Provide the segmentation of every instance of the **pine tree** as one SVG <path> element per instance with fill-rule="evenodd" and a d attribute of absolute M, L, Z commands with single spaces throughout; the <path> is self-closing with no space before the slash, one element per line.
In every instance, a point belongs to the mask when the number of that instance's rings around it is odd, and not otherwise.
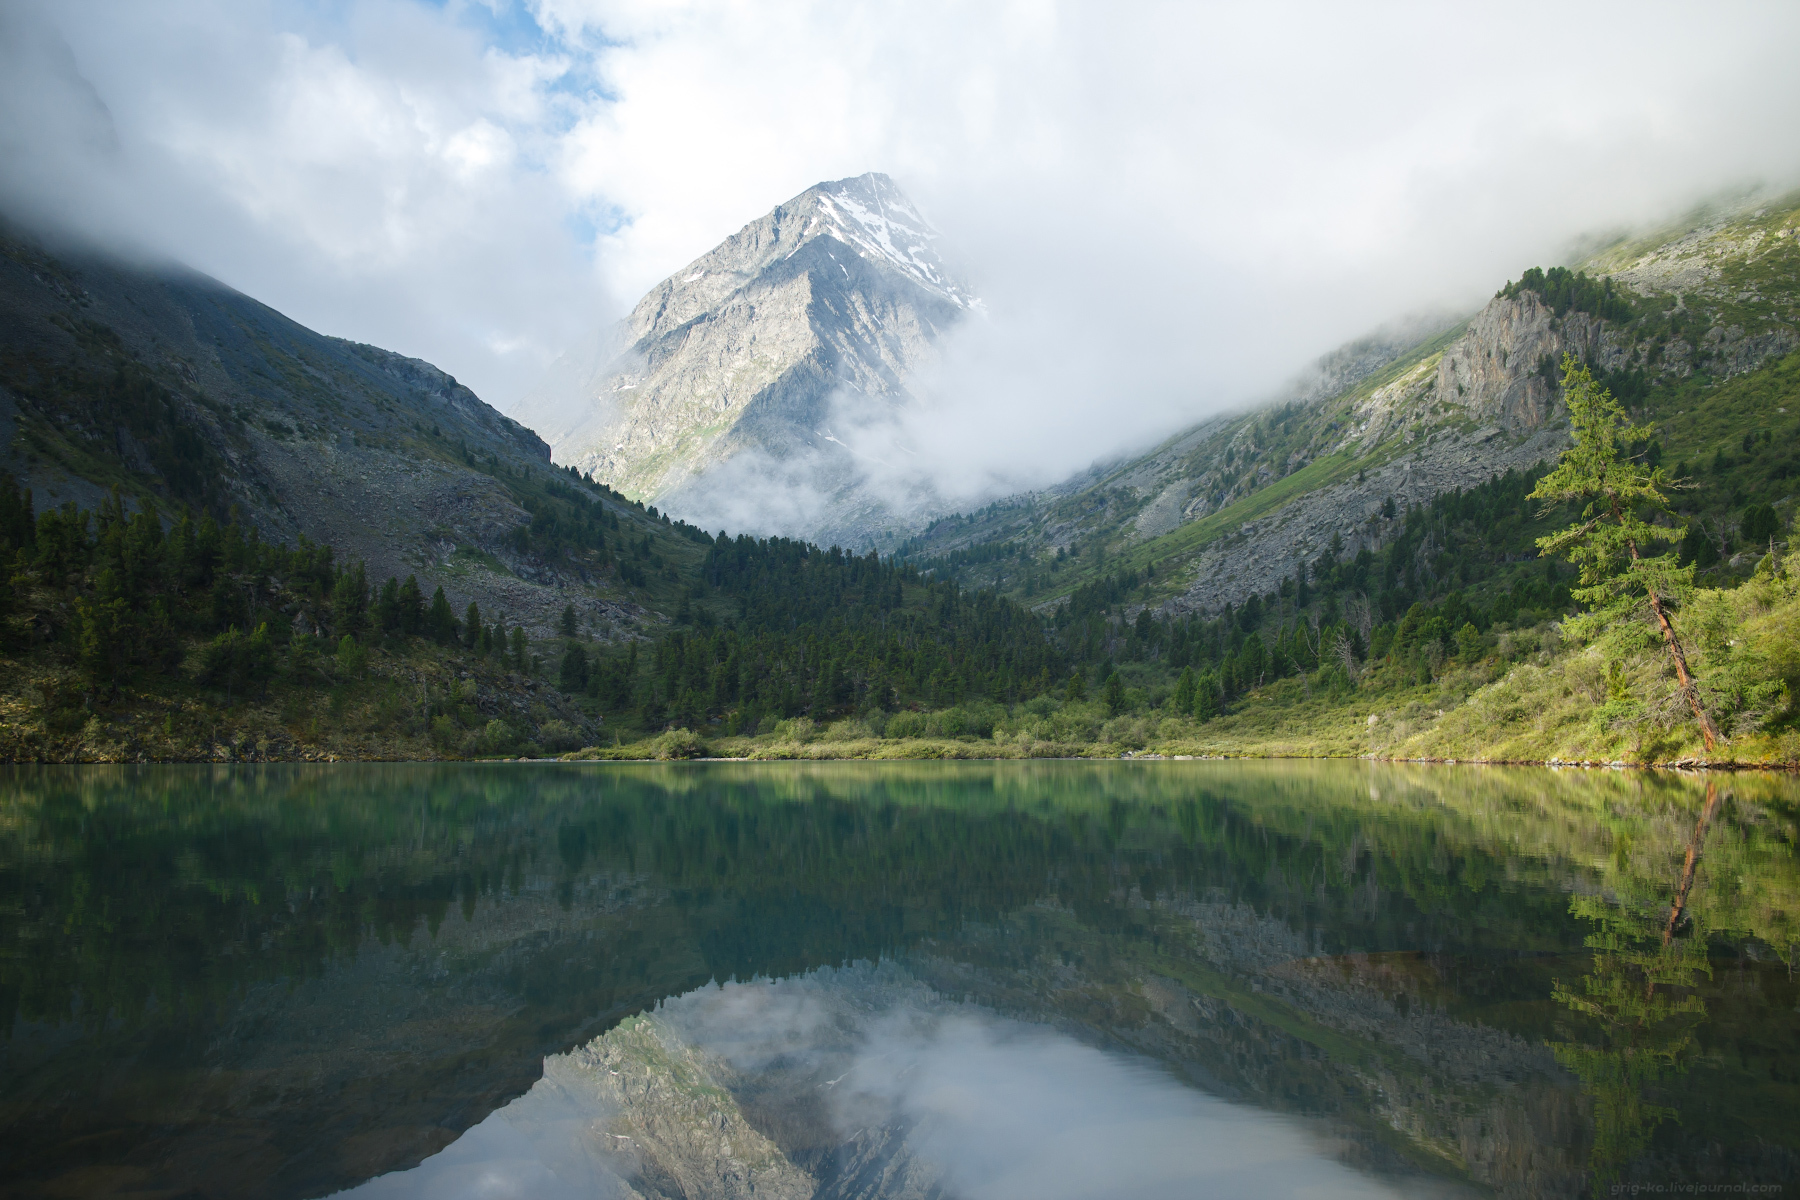
<path fill-rule="evenodd" d="M 1193 714 L 1197 687 L 1195 674 L 1191 667 L 1184 667 L 1171 697 L 1170 704 L 1176 715 L 1187 716 Z"/>
<path fill-rule="evenodd" d="M 434 592 L 427 622 L 427 632 L 435 641 L 446 645 L 457 639 L 457 623 L 443 588 L 439 585 Z"/>
<path fill-rule="evenodd" d="M 380 590 L 375 606 L 375 621 L 381 632 L 391 635 L 402 633 L 402 611 L 399 581 L 391 575 Z"/>
<path fill-rule="evenodd" d="M 354 634 L 360 632 L 365 622 L 368 599 L 368 589 L 365 566 L 359 561 L 355 567 L 341 572 L 334 588 L 332 602 L 334 623 L 341 634 Z"/>
<path fill-rule="evenodd" d="M 1105 703 L 1110 716 L 1118 716 L 1124 707 L 1124 686 L 1123 681 L 1117 672 L 1113 671 L 1106 678 L 1103 694 Z"/>
<path fill-rule="evenodd" d="M 471 600 L 466 611 L 463 623 L 463 631 L 466 645 L 472 650 L 479 650 L 484 632 L 482 617 L 477 602 Z"/>
<path fill-rule="evenodd" d="M 1587 609 L 1564 626 L 1573 635 L 1618 653 L 1654 642 L 1643 618 L 1652 620 L 1672 661 L 1681 694 L 1695 714 L 1708 752 L 1724 738 L 1707 710 L 1670 617 L 1670 608 L 1693 589 L 1693 566 L 1681 566 L 1673 552 L 1652 556 L 1643 552 L 1656 542 L 1676 543 L 1685 535 L 1683 526 L 1655 527 L 1638 515 L 1641 507 L 1667 513 L 1664 471 L 1620 456 L 1619 447 L 1649 440 L 1651 426 L 1630 424 L 1621 406 L 1570 353 L 1563 358 L 1564 402 L 1569 411 L 1574 442 L 1554 470 L 1540 480 L 1530 497 L 1538 500 L 1584 504 L 1578 522 L 1537 540 L 1541 555 L 1561 554 L 1579 567 L 1581 586 L 1572 593 Z"/>
<path fill-rule="evenodd" d="M 572 638 L 576 636 L 578 631 L 578 619 L 573 603 L 568 603 L 562 613 L 559 622 L 559 630 L 564 638 Z"/>
<path fill-rule="evenodd" d="M 1212 671 L 1206 671 L 1196 677 L 1193 713 L 1196 718 L 1203 722 L 1219 715 L 1222 705 L 1222 689 L 1219 675 Z"/>
<path fill-rule="evenodd" d="M 128 604 L 123 597 L 115 572 L 109 567 L 100 573 L 93 599 L 81 598 L 76 599 L 77 639 L 80 662 L 91 686 L 105 685 L 115 692 L 133 637 L 133 624 Z"/>
<path fill-rule="evenodd" d="M 589 664 L 585 649 L 579 642 L 572 639 L 568 642 L 560 667 L 559 676 L 559 685 L 563 691 L 572 694 L 578 694 L 586 690 L 589 679 Z"/>
<path fill-rule="evenodd" d="M 410 574 L 399 589 L 399 611 L 398 631 L 406 637 L 420 633 L 424 625 L 425 607 L 422 591 L 416 577 Z"/>

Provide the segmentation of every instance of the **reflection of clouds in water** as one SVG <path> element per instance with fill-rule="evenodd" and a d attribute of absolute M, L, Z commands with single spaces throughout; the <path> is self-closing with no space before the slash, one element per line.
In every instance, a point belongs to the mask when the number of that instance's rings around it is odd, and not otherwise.
<path fill-rule="evenodd" d="M 1101 1051 L 1059 1032 L 944 999 L 890 964 L 839 970 L 823 969 L 795 979 L 708 987 L 664 1003 L 654 1018 L 655 1035 L 664 1047 L 692 1046 L 722 1084 L 754 1111 L 755 1120 L 819 1185 L 818 1196 L 915 1194 L 935 1182 L 945 1194 L 975 1200 L 1104 1197 L 1367 1197 L 1401 1195 L 1401 1190 L 1334 1161 L 1299 1122 L 1195 1092 L 1147 1060 Z M 613 1156 L 612 1130 L 671 1115 L 633 1112 L 635 1091 L 608 1102 L 571 1085 L 570 1062 L 608 1073 L 604 1060 L 578 1054 L 552 1059 L 544 1081 L 415 1170 L 382 1177 L 354 1192 L 371 1200 L 420 1197 L 615 1196 L 638 1164 Z M 656 1175 L 715 1174 L 693 1161 L 642 1165 Z M 828 1124 L 809 1137 L 804 1125 Z"/>
<path fill-rule="evenodd" d="M 634 1195 L 615 1169 L 629 1170 L 630 1161 L 608 1152 L 606 1127 L 614 1115 L 612 1109 L 547 1077 L 524 1094 L 463 1133 L 455 1142 L 414 1169 L 389 1173 L 336 1195 L 364 1200 L 618 1200 Z"/>
<path fill-rule="evenodd" d="M 840 1136 L 871 1124 L 910 1125 L 909 1150 L 940 1172 L 948 1193 L 974 1200 L 1010 1198 L 1394 1196 L 1402 1192 L 1330 1159 L 1303 1126 L 1294 1121 L 1197 1092 L 1146 1060 L 1102 1051 L 1049 1028 L 998 1017 L 985 1009 L 943 1000 L 889 965 L 870 970 L 817 971 L 799 979 L 703 989 L 665 1005 L 663 1014 L 684 1034 L 751 1074 L 780 1060 L 816 1052 Z"/>

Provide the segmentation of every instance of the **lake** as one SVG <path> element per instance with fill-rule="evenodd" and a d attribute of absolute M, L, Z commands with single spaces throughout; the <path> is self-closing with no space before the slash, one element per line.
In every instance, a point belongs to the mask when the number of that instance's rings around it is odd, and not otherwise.
<path fill-rule="evenodd" d="M 0 802 L 0 994 L 11 1017 L 0 1063 L 0 1197 L 618 1197 L 1579 1196 L 1634 1185 L 1800 1181 L 1800 785 L 1793 777 L 1296 762 L 995 763 L 363 765 L 5 769 Z"/>

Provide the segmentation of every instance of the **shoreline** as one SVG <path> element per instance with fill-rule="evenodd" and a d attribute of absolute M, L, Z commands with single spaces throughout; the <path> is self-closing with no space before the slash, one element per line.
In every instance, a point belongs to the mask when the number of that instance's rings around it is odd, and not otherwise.
<path fill-rule="evenodd" d="M 1450 758 L 1361 755 L 1236 752 L 1201 754 L 1172 754 L 1130 751 L 1089 754 L 974 754 L 940 753 L 890 754 L 854 753 L 841 754 L 775 753 L 740 755 L 609 755 L 576 751 L 566 755 L 535 757 L 360 757 L 325 753 L 295 756 L 247 756 L 232 754 L 187 758 L 8 759 L 0 766 L 202 766 L 304 764 L 392 764 L 537 765 L 601 763 L 637 764 L 708 763 L 948 762 L 1136 762 L 1328 761 L 1426 765 L 1540 767 L 1552 770 L 1648 770 L 1682 772 L 1759 772 L 1800 774 L 1800 762 L 1683 759 L 1645 762 L 1609 760 Z M 920 749 L 950 748 L 925 742 Z M 803 752 L 807 744 L 792 747 Z"/>

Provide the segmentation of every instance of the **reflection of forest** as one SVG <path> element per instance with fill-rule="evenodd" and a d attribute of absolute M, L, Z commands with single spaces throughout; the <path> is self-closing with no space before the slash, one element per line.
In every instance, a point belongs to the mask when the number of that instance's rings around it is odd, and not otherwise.
<path fill-rule="evenodd" d="M 1557 982 L 1553 998 L 1581 1018 L 1572 1032 L 1577 1039 L 1555 1043 L 1556 1058 L 1579 1077 L 1592 1105 L 1593 1130 L 1589 1178 L 1597 1196 L 1639 1164 L 1663 1179 L 1671 1166 L 1666 1155 L 1648 1155 L 1661 1125 L 1682 1118 L 1677 1106 L 1654 1099 L 1692 1068 L 1697 1030 L 1708 1014 L 1704 983 L 1714 975 L 1708 949 L 1707 878 L 1721 873 L 1701 871 L 1710 835 L 1729 796 L 1716 779 L 1707 781 L 1704 801 L 1683 849 L 1671 896 L 1656 907 L 1658 879 L 1620 876 L 1610 895 L 1576 895 L 1570 912 L 1593 925 L 1585 944 L 1594 951 L 1590 969 L 1577 988 Z M 1800 1160 L 1790 1147 L 1773 1147 L 1755 1159 L 1733 1162 L 1733 1174 L 1746 1168 L 1763 1183 L 1790 1176 Z M 1768 1063 L 1771 1081 L 1782 1080 L 1782 1063 Z"/>
<path fill-rule="evenodd" d="M 266 1177 L 266 1194 L 304 1195 L 418 1159 L 535 1079 L 539 1062 L 659 999 L 719 978 L 778 975 L 893 954 L 940 990 L 1158 1055 L 1217 1092 L 1331 1120 L 1358 1161 L 1471 1177 L 1509 1195 L 1573 1194 L 1607 1171 L 1703 1179 L 1791 1162 L 1800 1068 L 1785 955 L 1796 940 L 1795 789 L 1789 780 L 1746 778 L 1710 819 L 1698 783 L 1665 775 L 1353 766 L 1344 764 L 1159 764 L 402 767 L 12 771 L 0 809 L 0 989 L 15 1031 L 0 1062 L 4 1176 L 52 1176 L 103 1147 L 118 1172 L 147 1186 L 178 1176 L 208 1196 Z M 1698 820 L 1705 845 L 1673 923 L 1669 913 Z"/>

